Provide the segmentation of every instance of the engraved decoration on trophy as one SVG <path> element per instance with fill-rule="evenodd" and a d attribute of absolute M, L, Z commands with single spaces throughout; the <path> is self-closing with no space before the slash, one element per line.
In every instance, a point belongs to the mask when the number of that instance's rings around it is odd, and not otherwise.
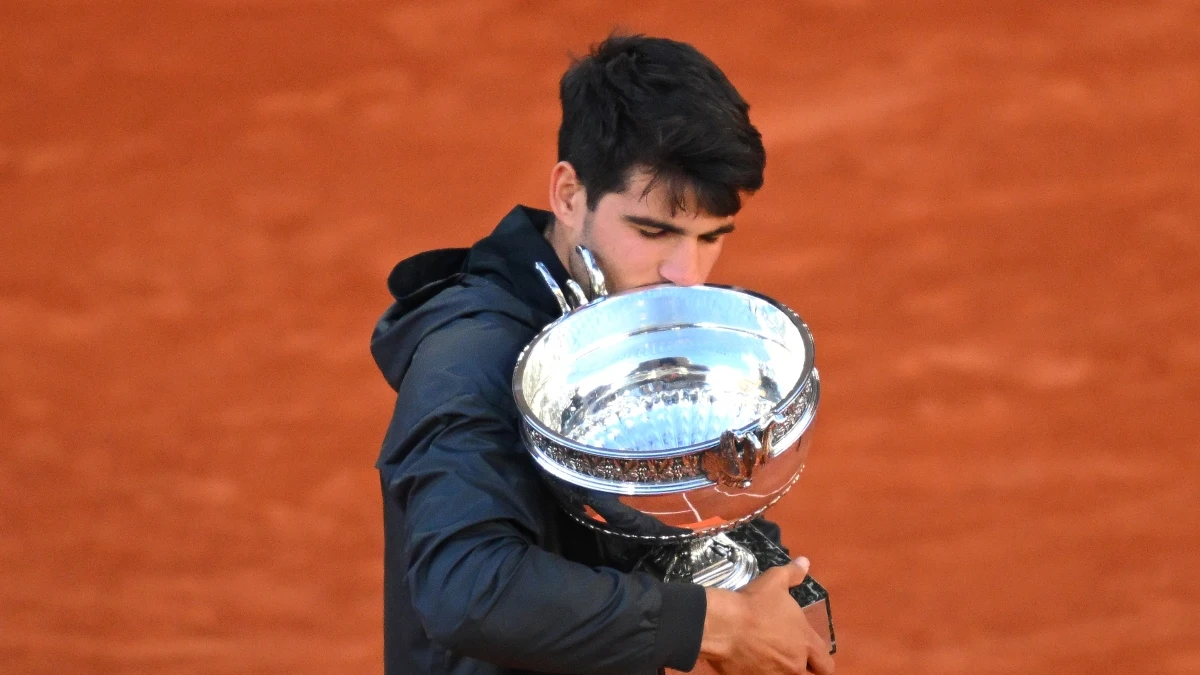
<path fill-rule="evenodd" d="M 664 579 L 737 590 L 766 568 L 790 562 L 786 553 L 750 522 L 787 493 L 801 475 L 820 393 L 811 332 L 795 312 L 769 297 L 733 287 L 660 285 L 609 295 L 600 269 L 588 249 L 576 247 L 589 277 L 586 290 L 571 279 L 565 293 L 540 262 L 537 268 L 564 314 L 540 332 L 519 355 L 512 384 L 526 446 L 560 504 L 573 519 L 611 536 L 641 540 L 653 545 L 638 566 Z M 836 645 L 827 593 L 811 576 L 790 591 L 834 653 Z"/>

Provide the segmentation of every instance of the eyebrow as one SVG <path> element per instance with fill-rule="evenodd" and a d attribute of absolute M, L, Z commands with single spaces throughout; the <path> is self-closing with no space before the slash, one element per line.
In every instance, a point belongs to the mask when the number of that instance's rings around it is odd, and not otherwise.
<path fill-rule="evenodd" d="M 667 222 L 647 217 L 626 214 L 621 217 L 626 221 L 639 226 L 655 228 L 678 235 L 686 235 L 687 233 L 683 228 Z M 713 237 L 731 233 L 736 229 L 734 223 L 728 223 L 709 232 L 700 234 L 699 237 Z"/>

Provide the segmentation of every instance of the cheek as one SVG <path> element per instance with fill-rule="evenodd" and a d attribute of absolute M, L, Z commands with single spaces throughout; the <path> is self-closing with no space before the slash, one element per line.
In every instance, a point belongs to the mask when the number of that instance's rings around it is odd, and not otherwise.
<path fill-rule="evenodd" d="M 616 291 L 632 287 L 660 282 L 659 264 L 663 257 L 660 242 L 644 238 L 631 228 L 623 228 L 609 234 L 604 239 L 595 241 L 598 250 L 603 252 L 606 272 L 612 279 Z"/>
<path fill-rule="evenodd" d="M 710 272 L 715 265 L 723 249 L 724 241 L 722 240 L 714 244 L 703 247 L 701 254 L 701 259 L 707 278 L 707 273 Z"/>

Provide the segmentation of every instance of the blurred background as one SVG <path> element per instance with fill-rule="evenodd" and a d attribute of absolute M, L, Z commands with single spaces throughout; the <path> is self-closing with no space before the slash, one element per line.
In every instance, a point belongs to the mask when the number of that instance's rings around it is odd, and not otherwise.
<path fill-rule="evenodd" d="M 661 2 L 254 0 L 6 0 L 0 6 L 0 673 L 381 673 L 381 506 L 374 460 L 394 399 L 366 350 L 373 323 L 389 302 L 384 280 L 394 262 L 426 248 L 469 245 L 518 202 L 543 207 L 558 121 L 557 81 L 570 59 L 616 27 L 689 41 L 714 58 L 748 100 L 769 152 L 766 185 L 744 210 L 714 279 L 770 293 L 796 309 L 813 328 L 824 388 L 816 442 L 803 480 L 771 514 L 831 591 L 839 641 L 839 673 L 1200 673 L 1200 130 L 1200 3 L 1190 0 L 1091 3 L 860 1 Z"/>

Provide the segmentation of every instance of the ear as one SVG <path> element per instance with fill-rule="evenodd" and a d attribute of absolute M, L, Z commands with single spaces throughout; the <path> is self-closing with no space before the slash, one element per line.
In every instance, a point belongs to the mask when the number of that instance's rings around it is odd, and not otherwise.
<path fill-rule="evenodd" d="M 586 192 L 572 165 L 565 161 L 560 161 L 552 168 L 550 176 L 549 193 L 550 210 L 554 213 L 556 221 L 569 228 L 574 229 L 582 226 L 587 209 Z"/>

